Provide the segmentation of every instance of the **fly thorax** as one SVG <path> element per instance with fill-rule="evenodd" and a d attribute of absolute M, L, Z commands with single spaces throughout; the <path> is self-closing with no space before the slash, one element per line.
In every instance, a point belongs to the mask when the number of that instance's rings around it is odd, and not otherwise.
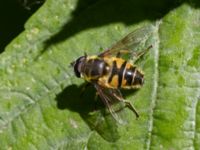
<path fill-rule="evenodd" d="M 86 77 L 91 79 L 92 80 L 96 80 L 101 77 L 108 73 L 108 70 L 109 68 L 106 62 L 102 59 L 98 58 L 93 58 L 95 59 L 88 59 L 84 66 L 84 71 L 83 69 L 84 74 Z"/>

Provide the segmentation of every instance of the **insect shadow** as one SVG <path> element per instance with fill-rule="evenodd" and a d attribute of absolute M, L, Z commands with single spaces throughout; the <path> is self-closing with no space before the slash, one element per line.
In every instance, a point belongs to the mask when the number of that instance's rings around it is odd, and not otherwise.
<path fill-rule="evenodd" d="M 101 101 L 96 95 L 96 91 L 93 86 L 90 86 L 86 88 L 83 92 L 84 93 L 81 92 L 83 89 L 85 85 L 83 84 L 79 86 L 73 84 L 65 88 L 61 93 L 57 95 L 56 99 L 57 103 L 57 107 L 62 110 L 67 109 L 72 110 L 70 111 L 78 112 L 85 122 L 87 123 L 91 130 L 95 130 L 98 134 L 106 140 L 110 142 L 114 142 L 118 140 L 120 136 L 118 132 L 118 128 L 119 124 L 105 108 L 104 104 Z M 127 96 L 134 93 L 134 91 L 124 91 L 126 96 Z M 125 111 L 124 109 L 120 111 Z"/>

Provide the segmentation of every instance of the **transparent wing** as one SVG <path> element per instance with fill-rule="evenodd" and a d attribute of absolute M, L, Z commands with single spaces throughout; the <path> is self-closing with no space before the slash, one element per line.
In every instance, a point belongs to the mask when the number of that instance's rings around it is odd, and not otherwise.
<path fill-rule="evenodd" d="M 134 52 L 135 47 L 141 43 L 142 42 L 148 39 L 146 38 L 149 37 L 151 34 L 153 30 L 151 25 L 148 26 L 145 26 L 141 28 L 137 29 L 134 31 L 130 33 L 122 39 L 116 43 L 110 48 L 102 53 L 99 54 L 100 57 L 111 56 L 116 56 L 120 55 L 120 56 L 124 54 L 133 54 Z"/>
<path fill-rule="evenodd" d="M 104 104 L 108 109 L 111 114 L 115 120 L 121 124 L 125 123 L 126 122 L 125 118 L 123 118 L 119 115 L 119 111 L 121 111 L 125 106 L 124 102 L 123 102 L 123 98 L 120 91 L 117 89 L 113 89 L 105 88 L 97 84 L 95 84 L 95 87 L 97 91 L 99 96 L 100 96 L 100 98 Z M 120 101 L 121 102 L 123 103 L 120 103 L 117 108 L 113 106 L 116 104 L 119 104 Z"/>

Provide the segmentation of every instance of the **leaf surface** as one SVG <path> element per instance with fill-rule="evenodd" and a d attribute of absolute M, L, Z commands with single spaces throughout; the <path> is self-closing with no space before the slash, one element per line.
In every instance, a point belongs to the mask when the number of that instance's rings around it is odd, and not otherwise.
<path fill-rule="evenodd" d="M 187 3 L 182 3 L 171 11 L 165 1 L 146 6 L 144 2 L 118 1 L 114 3 L 101 0 L 93 2 L 87 1 L 81 4 L 77 1 L 60 0 L 56 1 L 49 0 L 25 23 L 25 30 L 7 46 L 5 52 L 0 55 L 0 86 L 0 144 L 2 149 L 91 149 L 200 149 L 200 103 L 200 9 Z M 138 91 L 123 91 L 124 96 L 136 107 L 140 114 L 138 121 L 129 109 L 123 109 L 124 116 L 127 121 L 126 125 L 118 125 L 111 116 L 105 114 L 103 105 L 95 111 L 95 91 L 91 88 L 87 89 L 83 97 L 79 96 L 83 86 L 83 80 L 76 78 L 69 64 L 85 52 L 89 55 L 97 54 L 111 45 L 135 29 L 146 25 L 151 25 L 152 34 L 138 50 L 152 43 L 153 48 L 136 64 L 145 72 L 145 85 Z M 149 7 L 154 8 L 155 12 L 148 9 Z M 157 16 L 158 12 L 162 12 L 162 16 Z"/>

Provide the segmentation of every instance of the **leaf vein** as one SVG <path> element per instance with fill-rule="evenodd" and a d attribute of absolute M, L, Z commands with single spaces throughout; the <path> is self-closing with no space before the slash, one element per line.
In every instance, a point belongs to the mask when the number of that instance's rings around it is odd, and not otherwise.
<path fill-rule="evenodd" d="M 156 23 L 155 30 L 155 36 L 157 43 L 156 41 L 154 47 L 153 45 L 154 53 L 154 69 L 153 82 L 153 86 L 151 98 L 150 110 L 149 117 L 148 134 L 146 144 L 146 149 L 149 150 L 151 147 L 151 142 L 153 126 L 153 115 L 156 103 L 157 95 L 159 75 L 158 66 L 159 68 L 159 42 L 160 44 L 159 37 L 159 27 L 161 23 L 161 21 L 159 21 Z"/>

